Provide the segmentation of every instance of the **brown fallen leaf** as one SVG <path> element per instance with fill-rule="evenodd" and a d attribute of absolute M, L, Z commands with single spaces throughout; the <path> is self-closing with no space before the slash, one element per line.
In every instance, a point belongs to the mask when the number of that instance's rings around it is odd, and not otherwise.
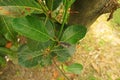
<path fill-rule="evenodd" d="M 55 79 L 59 76 L 59 72 L 58 71 L 54 71 L 53 74 L 53 78 Z"/>
<path fill-rule="evenodd" d="M 97 65 L 93 63 L 92 62 L 92 66 L 96 71 L 98 74 L 100 71 Z"/>

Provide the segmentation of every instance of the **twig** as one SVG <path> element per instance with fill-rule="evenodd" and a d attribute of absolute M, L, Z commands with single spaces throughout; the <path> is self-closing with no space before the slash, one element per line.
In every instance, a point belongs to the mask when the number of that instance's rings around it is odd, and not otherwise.
<path fill-rule="evenodd" d="M 56 63 L 56 62 L 53 58 L 53 62 L 54 64 L 64 77 L 68 80 L 70 80 L 65 74 L 59 67 Z"/>

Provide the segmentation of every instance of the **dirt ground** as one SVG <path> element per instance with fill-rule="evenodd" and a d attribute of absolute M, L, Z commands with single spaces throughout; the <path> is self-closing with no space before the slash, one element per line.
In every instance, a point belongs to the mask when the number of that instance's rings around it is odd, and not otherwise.
<path fill-rule="evenodd" d="M 77 45 L 77 49 L 75 54 L 72 59 L 73 59 L 74 62 L 77 62 L 82 64 L 84 68 L 81 74 L 77 77 L 72 80 L 120 80 L 120 36 L 118 33 L 119 30 L 115 30 L 109 22 L 106 22 L 106 18 L 104 16 L 106 15 L 103 15 L 92 25 L 88 32 L 86 36 L 83 40 L 81 40 L 79 45 Z M 30 69 L 25 68 L 18 65 L 16 65 L 11 62 L 9 62 L 7 66 L 2 70 L 0 72 L 0 80 L 64 80 L 66 79 L 62 78 L 62 77 L 58 79 L 57 78 L 55 79 L 55 75 L 54 74 L 57 70 L 55 66 L 54 65 L 44 68 L 38 68 L 38 67 Z M 58 77 L 62 75 L 58 75 L 57 77 Z"/>
<path fill-rule="evenodd" d="M 119 32 L 120 30 L 116 30 L 114 27 L 114 25 L 112 25 L 108 22 L 106 22 L 106 17 L 104 17 L 108 15 L 102 15 L 91 27 L 88 32 L 85 38 L 81 41 L 80 42 L 79 46 L 78 44 L 79 49 L 77 49 L 77 51 L 73 58 L 74 61 L 83 64 L 84 68 L 83 72 L 80 75 L 78 80 L 120 80 L 120 37 Z M 117 26 L 115 27 L 120 27 L 118 26 Z"/>

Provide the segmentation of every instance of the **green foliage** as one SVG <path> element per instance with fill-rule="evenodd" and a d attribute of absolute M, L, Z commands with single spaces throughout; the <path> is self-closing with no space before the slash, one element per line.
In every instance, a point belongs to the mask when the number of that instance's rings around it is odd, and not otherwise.
<path fill-rule="evenodd" d="M 35 12 L 39 13 L 37 12 L 42 13 L 43 13 L 43 12 L 40 5 L 39 6 L 39 2 L 38 4 L 35 0 L 29 0 L 31 1 L 27 0 L 19 0 L 21 1 L 15 0 L 1 0 L 0 2 L 0 6 L 1 10 L 0 11 L 0 15 L 4 15 L 14 17 L 19 17 L 28 15 L 32 13 L 37 13 Z"/>
<path fill-rule="evenodd" d="M 120 78 L 115 79 L 118 80 L 120 80 Z"/>
<path fill-rule="evenodd" d="M 93 76 L 89 76 L 88 79 L 91 80 L 99 80 L 97 79 Z"/>
<path fill-rule="evenodd" d="M 43 22 L 42 22 L 38 19 L 36 18 L 38 17 L 28 16 L 24 17 L 26 18 L 22 17 L 24 18 L 17 18 L 13 20 L 13 26 L 14 30 L 21 34 L 22 35 L 23 35 L 31 39 L 44 42 L 50 40 L 48 39 L 52 39 L 47 32 L 46 28 Z"/>
<path fill-rule="evenodd" d="M 0 67 L 4 67 L 5 66 L 6 62 L 5 58 L 0 56 Z"/>
<path fill-rule="evenodd" d="M 114 14 L 113 17 L 112 22 L 116 23 L 119 27 L 120 24 L 120 20 L 119 16 L 120 12 L 120 9 L 117 9 Z"/>
<path fill-rule="evenodd" d="M 73 64 L 72 64 L 66 67 L 66 70 L 69 72 L 71 72 L 75 74 L 80 74 L 83 69 L 83 66 L 81 64 L 75 63 Z"/>
<path fill-rule="evenodd" d="M 13 30 L 11 22 L 13 19 L 9 17 L 3 16 L 0 17 L 1 21 L 0 25 L 2 29 L 0 31 L 3 37 L 4 36 L 8 41 L 12 41 L 15 42 L 16 41 L 16 37 L 17 33 Z"/>
<path fill-rule="evenodd" d="M 77 0 L 63 0 L 63 4 L 66 10 L 69 8 L 70 8 L 70 6 Z"/>
<path fill-rule="evenodd" d="M 71 25 L 73 26 L 69 26 L 65 31 L 62 37 L 62 41 L 67 42 L 71 44 L 75 44 L 78 40 L 82 39 L 85 35 L 87 30 L 84 26 L 78 25 Z"/>
<path fill-rule="evenodd" d="M 57 48 L 53 50 L 53 54 L 54 52 L 57 56 L 57 60 L 63 62 L 65 62 L 67 59 L 68 61 L 68 59 L 71 55 L 72 54 L 74 53 L 71 53 L 75 51 L 75 46 L 71 46 L 67 48 L 65 47 L 60 46 L 58 47 Z M 72 50 L 72 51 L 71 52 L 71 50 Z"/>
<path fill-rule="evenodd" d="M 59 6 L 62 1 L 63 0 L 45 0 L 47 6 L 49 10 L 53 11 L 54 10 Z"/>
<path fill-rule="evenodd" d="M 75 46 L 79 40 L 83 38 L 85 36 L 87 29 L 83 26 L 74 24 L 76 25 L 67 26 L 66 23 L 68 14 L 67 12 L 70 7 L 75 0 L 45 0 L 45 2 L 41 1 L 29 0 L 1 0 L 0 3 L 0 39 L 0 64 L 2 65 L 4 62 L 4 56 L 9 55 L 13 56 L 16 55 L 18 56 L 18 63 L 23 66 L 28 67 L 33 67 L 37 65 L 44 66 L 46 66 L 52 64 L 53 60 L 52 62 L 53 59 L 57 60 L 61 62 L 65 62 L 66 61 L 72 56 L 75 51 Z M 64 8 L 63 19 L 61 24 L 52 17 L 48 12 L 51 11 L 51 12 L 58 8 L 61 3 L 63 3 Z M 67 67 L 67 70 L 76 74 L 79 74 L 83 68 L 82 65 L 76 63 Z M 9 48 L 5 46 L 8 45 L 7 42 L 11 42 L 12 44 L 13 45 L 9 45 Z M 23 37 L 25 38 L 20 38 Z"/>

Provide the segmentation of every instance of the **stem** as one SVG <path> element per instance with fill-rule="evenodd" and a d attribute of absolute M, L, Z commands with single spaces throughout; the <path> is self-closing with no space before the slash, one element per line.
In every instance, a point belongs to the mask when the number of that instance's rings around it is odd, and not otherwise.
<path fill-rule="evenodd" d="M 57 68 L 61 73 L 67 80 L 70 80 L 65 74 L 59 67 L 56 63 L 56 62 L 53 58 L 53 62 Z"/>
<path fill-rule="evenodd" d="M 61 27 L 58 38 L 59 38 L 60 41 L 60 37 L 61 38 L 64 27 L 66 20 L 67 14 L 67 10 L 69 9 L 65 9 L 64 7 L 65 11 L 63 14 L 63 19 Z"/>

